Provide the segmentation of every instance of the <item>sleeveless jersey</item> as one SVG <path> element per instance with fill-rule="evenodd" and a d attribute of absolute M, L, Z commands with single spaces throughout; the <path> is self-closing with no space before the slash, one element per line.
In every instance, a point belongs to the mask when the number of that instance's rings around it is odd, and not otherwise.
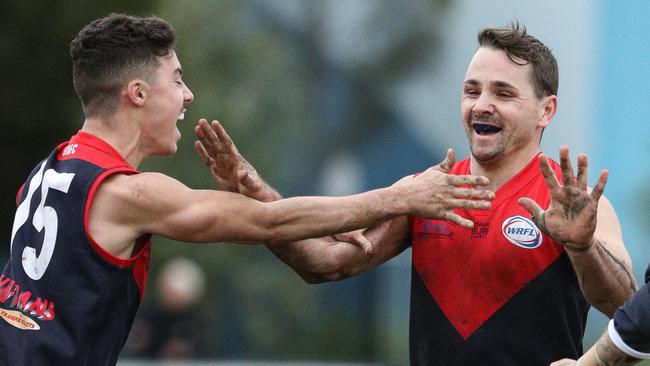
<path fill-rule="evenodd" d="M 526 167 L 497 190 L 489 210 L 454 210 L 458 214 L 475 222 L 473 229 L 467 229 L 445 221 L 411 217 L 412 271 L 410 334 L 410 356 L 412 365 L 499 365 L 548 365 L 553 361 L 566 357 L 575 358 L 582 353 L 582 340 L 589 306 L 582 295 L 572 264 L 561 246 L 541 232 L 530 219 L 529 213 L 516 202 L 520 197 L 530 197 L 546 210 L 550 202 L 550 193 L 535 157 Z M 455 164 L 450 173 L 459 175 L 470 174 L 470 161 L 468 159 Z M 552 167 L 561 180 L 561 171 L 557 163 L 551 161 Z"/>
<path fill-rule="evenodd" d="M 107 177 L 114 173 L 129 174 L 138 173 L 107 143 L 92 135 L 81 131 L 68 142 L 62 144 L 34 169 L 19 192 L 17 209 L 11 237 L 11 256 L 0 278 L 0 365 L 23 366 L 60 365 L 70 366 L 83 365 L 94 366 L 115 364 L 129 332 L 143 293 L 150 254 L 150 234 L 138 241 L 141 248 L 135 256 L 126 260 L 115 257 L 102 249 L 89 234 L 88 225 L 89 209 L 98 186 Z"/>

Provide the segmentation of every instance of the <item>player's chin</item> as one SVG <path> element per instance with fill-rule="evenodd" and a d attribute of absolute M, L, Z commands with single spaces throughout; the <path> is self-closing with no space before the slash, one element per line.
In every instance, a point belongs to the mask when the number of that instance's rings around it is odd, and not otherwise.
<path fill-rule="evenodd" d="M 160 150 L 152 154 L 152 155 L 156 156 L 160 156 L 164 157 L 165 156 L 169 156 L 175 154 L 177 150 L 177 146 L 175 144 L 164 149 L 160 149 Z"/>
<path fill-rule="evenodd" d="M 169 154 L 175 154 L 177 152 L 178 148 L 178 144 L 177 144 L 180 138 L 177 138 L 174 143 L 169 145 Z"/>
<path fill-rule="evenodd" d="M 178 149 L 178 144 L 177 146 L 178 139 L 174 139 L 176 140 L 172 141 L 163 148 L 161 150 L 158 155 L 163 156 L 167 156 L 172 155 L 176 153 Z"/>
<path fill-rule="evenodd" d="M 177 127 L 174 132 L 174 135 L 173 144 L 171 144 L 173 147 L 174 152 L 176 152 L 177 148 L 177 145 L 181 138 L 181 134 Z"/>
<path fill-rule="evenodd" d="M 480 146 L 473 145 L 471 148 L 471 153 L 473 157 L 476 161 L 483 162 L 487 163 L 492 161 L 500 155 L 500 151 L 492 147 Z"/>

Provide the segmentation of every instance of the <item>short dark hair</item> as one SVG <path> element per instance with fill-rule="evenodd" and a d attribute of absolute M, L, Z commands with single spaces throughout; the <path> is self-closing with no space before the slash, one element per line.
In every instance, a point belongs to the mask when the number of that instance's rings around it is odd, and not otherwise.
<path fill-rule="evenodd" d="M 540 98 L 551 95 L 557 95 L 559 80 L 559 74 L 557 62 L 550 49 L 540 41 L 534 37 L 528 34 L 525 27 L 520 27 L 519 22 L 512 22 L 509 26 L 503 27 L 482 29 L 478 35 L 479 47 L 490 47 L 503 50 L 514 63 L 521 65 L 532 64 L 532 70 L 531 77 L 536 96 Z"/>
<path fill-rule="evenodd" d="M 75 90 L 81 101 L 86 117 L 97 116 L 111 116 L 114 112 L 121 87 L 131 78 L 141 78 L 152 82 L 159 64 L 158 57 L 165 56 L 172 52 L 175 39 L 174 29 L 168 22 L 156 17 L 138 17 L 121 14 L 111 14 L 94 21 L 84 27 L 71 42 L 70 51 L 73 67 L 73 82 Z"/>

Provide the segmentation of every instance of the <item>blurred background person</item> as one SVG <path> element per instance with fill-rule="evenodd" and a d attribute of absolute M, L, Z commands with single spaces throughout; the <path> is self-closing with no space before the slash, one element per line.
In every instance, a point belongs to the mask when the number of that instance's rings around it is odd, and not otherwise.
<path fill-rule="evenodd" d="M 164 264 L 156 280 L 155 295 L 144 301 L 143 306 L 137 316 L 131 333 L 126 344 L 125 353 L 135 358 L 141 358 L 161 360 L 183 360 L 201 358 L 206 355 L 201 353 L 201 343 L 205 328 L 202 323 L 199 304 L 203 297 L 205 284 L 205 273 L 194 260 L 182 257 L 177 257 L 169 260 Z"/>

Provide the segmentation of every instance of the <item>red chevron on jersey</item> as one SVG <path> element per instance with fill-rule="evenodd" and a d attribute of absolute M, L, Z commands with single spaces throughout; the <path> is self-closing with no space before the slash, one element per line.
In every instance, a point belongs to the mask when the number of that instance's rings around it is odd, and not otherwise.
<path fill-rule="evenodd" d="M 526 196 L 533 199 L 544 208 L 548 207 L 550 194 L 535 157 L 524 169 L 497 190 L 491 209 L 486 211 L 470 210 L 455 210 L 458 214 L 475 222 L 474 229 L 467 229 L 444 221 L 416 218 L 412 220 L 411 229 L 414 267 L 426 286 L 430 294 L 452 325 L 464 339 L 468 338 L 497 311 L 527 284 L 547 268 L 563 251 L 562 247 L 540 232 L 530 220 L 530 214 L 517 203 L 518 198 Z M 455 165 L 450 174 L 470 174 L 468 159 Z M 558 163 L 550 162 L 557 175 L 561 177 Z"/>

